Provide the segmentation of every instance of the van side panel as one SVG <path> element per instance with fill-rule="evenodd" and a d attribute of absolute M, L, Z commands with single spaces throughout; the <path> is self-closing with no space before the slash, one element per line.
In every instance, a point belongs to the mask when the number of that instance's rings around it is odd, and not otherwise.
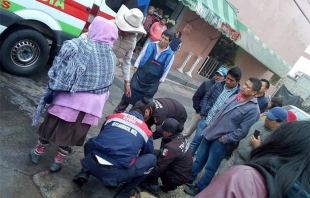
<path fill-rule="evenodd" d="M 70 15 L 66 13 L 62 10 L 62 8 L 66 9 L 66 5 L 63 0 L 52 1 L 34 0 L 11 0 L 11 7 L 10 11 L 13 12 L 20 10 L 26 9 L 33 10 L 39 10 L 47 15 L 51 16 L 50 17 L 55 19 L 61 28 L 61 30 L 65 32 L 74 36 L 79 36 L 81 33 L 84 26 L 86 22 L 80 19 Z M 28 19 L 32 19 L 36 20 L 41 21 L 44 19 L 42 18 L 35 18 L 35 16 L 32 16 L 32 18 L 29 15 Z M 55 2 L 51 5 L 50 2 Z M 45 24 L 49 26 L 48 22 Z M 48 5 L 45 4 L 48 3 Z"/>

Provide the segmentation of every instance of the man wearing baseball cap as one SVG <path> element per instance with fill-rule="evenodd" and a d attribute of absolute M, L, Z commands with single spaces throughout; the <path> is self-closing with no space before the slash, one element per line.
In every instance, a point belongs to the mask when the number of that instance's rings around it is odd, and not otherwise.
<path fill-rule="evenodd" d="M 265 140 L 273 131 L 279 127 L 282 123 L 287 122 L 288 115 L 287 110 L 281 107 L 275 107 L 266 113 L 266 115 L 265 119 L 261 119 L 256 122 L 256 123 L 252 125 L 247 136 L 239 142 L 239 144 L 238 148 L 234 150 L 232 155 L 231 157 L 227 162 L 218 172 L 219 174 L 223 172 L 228 168 L 235 165 L 238 165 L 246 163 L 249 156 L 252 150 L 261 144 L 261 142 Z M 259 134 L 256 138 L 254 135 L 255 131 L 260 131 L 255 133 Z"/>
<path fill-rule="evenodd" d="M 228 71 L 226 76 L 225 81 L 219 81 L 213 85 L 207 93 L 203 97 L 200 103 L 200 111 L 199 113 L 201 118 L 200 119 L 196 129 L 196 133 L 194 138 L 191 143 L 191 149 L 193 156 L 198 149 L 203 137 L 202 135 L 203 128 L 204 130 L 217 112 L 222 106 L 229 97 L 236 94 L 240 92 L 240 85 L 239 83 L 242 76 L 242 72 L 240 68 L 234 67 Z M 220 70 L 221 73 L 225 70 Z"/>
<path fill-rule="evenodd" d="M 221 66 L 221 67 L 217 69 L 214 75 L 214 77 L 209 80 L 207 80 L 201 84 L 199 88 L 196 91 L 192 99 L 193 103 L 193 107 L 195 111 L 191 117 L 191 119 L 189 123 L 186 127 L 183 132 L 183 135 L 188 138 L 189 137 L 193 134 L 196 129 L 200 119 L 200 104 L 204 96 L 216 82 L 221 81 L 225 79 L 227 75 L 227 69 L 223 66 Z"/>
<path fill-rule="evenodd" d="M 187 182 L 190 176 L 192 164 L 192 158 L 190 149 L 188 141 L 184 137 L 181 133 L 183 129 L 183 125 L 182 125 L 176 120 L 172 118 L 167 118 L 160 127 L 162 128 L 163 134 L 162 142 L 161 146 L 160 151 L 157 157 L 157 163 L 152 171 L 141 185 L 141 187 L 149 191 L 154 194 L 158 194 L 159 187 L 162 191 L 166 192 L 174 190 L 179 186 Z M 161 178 L 162 186 L 158 187 L 158 178 Z"/>

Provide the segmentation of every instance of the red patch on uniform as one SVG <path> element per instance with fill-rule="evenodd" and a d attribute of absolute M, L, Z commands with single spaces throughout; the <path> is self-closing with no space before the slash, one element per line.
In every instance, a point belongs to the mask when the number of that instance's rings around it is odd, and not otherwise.
<path fill-rule="evenodd" d="M 163 156 L 167 156 L 168 154 L 168 149 L 163 149 L 162 154 Z"/>

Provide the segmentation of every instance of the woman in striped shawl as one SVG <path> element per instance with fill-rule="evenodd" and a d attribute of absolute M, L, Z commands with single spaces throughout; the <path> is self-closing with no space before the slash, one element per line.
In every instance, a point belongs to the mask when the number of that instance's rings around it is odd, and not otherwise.
<path fill-rule="evenodd" d="M 88 35 L 86 39 L 77 38 L 64 42 L 59 54 L 54 60 L 53 64 L 48 73 L 49 79 L 48 89 L 45 94 L 41 99 L 33 118 L 33 126 L 37 124 L 45 104 L 51 104 L 48 108 L 48 112 L 43 122 L 38 129 L 39 139 L 35 149 L 32 149 L 30 155 L 33 163 L 38 164 L 48 145 L 52 142 L 59 146 L 53 162 L 50 167 L 50 172 L 56 172 L 62 168 L 62 162 L 71 150 L 71 146 L 82 146 L 91 125 L 97 125 L 102 113 L 104 105 L 109 96 L 109 88 L 113 81 L 115 66 L 115 56 L 112 50 L 113 42 L 118 38 L 118 28 L 110 21 L 101 17 L 96 17 L 90 27 Z"/>

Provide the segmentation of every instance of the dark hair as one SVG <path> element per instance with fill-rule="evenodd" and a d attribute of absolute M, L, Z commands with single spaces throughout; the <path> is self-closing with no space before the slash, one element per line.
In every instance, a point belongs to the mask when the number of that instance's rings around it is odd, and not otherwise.
<path fill-rule="evenodd" d="M 170 30 L 166 30 L 161 34 L 169 38 L 169 41 L 173 41 L 172 40 L 174 36 L 174 35 Z"/>
<path fill-rule="evenodd" d="M 130 110 L 131 111 L 136 111 L 142 115 L 144 118 L 145 114 L 145 110 L 152 107 L 152 105 L 150 103 L 149 99 L 148 99 L 145 97 L 143 97 L 143 99 L 137 102 L 136 103 Z"/>
<path fill-rule="evenodd" d="M 261 79 L 261 82 L 265 82 L 266 83 L 266 87 L 268 90 L 270 86 L 270 82 L 266 79 Z"/>
<path fill-rule="evenodd" d="M 242 72 L 240 68 L 238 67 L 235 67 L 231 68 L 229 71 L 228 69 L 227 75 L 231 75 L 237 82 L 239 82 L 242 76 Z"/>
<path fill-rule="evenodd" d="M 179 38 L 181 38 L 182 34 L 182 32 L 181 31 L 177 31 L 178 34 L 179 32 Z"/>
<path fill-rule="evenodd" d="M 184 129 L 184 126 L 181 124 L 179 124 L 177 128 L 177 133 L 181 133 Z"/>
<path fill-rule="evenodd" d="M 283 97 L 272 97 L 271 100 L 272 105 L 271 108 L 278 107 L 282 107 L 283 105 Z"/>
<path fill-rule="evenodd" d="M 256 92 L 260 91 L 262 84 L 260 79 L 254 77 L 251 77 L 250 76 L 249 81 L 251 81 L 253 85 L 252 88 L 253 91 L 258 91 Z"/>
<path fill-rule="evenodd" d="M 296 181 L 300 182 L 300 192 L 305 189 L 310 189 L 310 154 L 309 150 L 310 140 L 310 121 L 295 121 L 297 122 L 284 123 L 269 136 L 262 144 L 251 152 L 250 158 L 250 162 L 262 166 L 268 170 L 274 169 L 275 187 L 278 197 L 286 197 Z"/>

